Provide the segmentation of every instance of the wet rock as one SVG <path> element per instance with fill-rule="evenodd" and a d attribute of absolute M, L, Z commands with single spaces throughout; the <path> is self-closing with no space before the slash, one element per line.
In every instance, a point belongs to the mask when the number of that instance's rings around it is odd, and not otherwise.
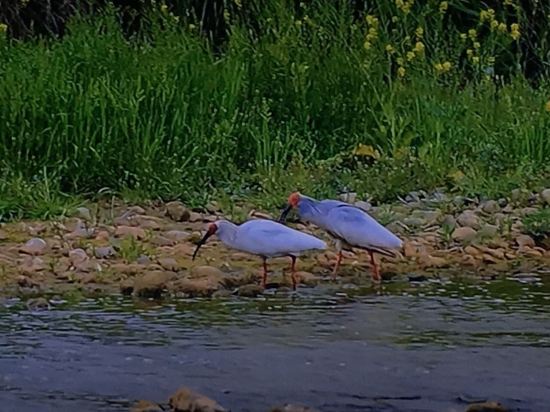
<path fill-rule="evenodd" d="M 169 398 L 169 405 L 174 412 L 226 412 L 228 411 L 215 401 L 186 387 L 182 387 L 173 395 Z"/>
<path fill-rule="evenodd" d="M 188 221 L 190 217 L 190 211 L 184 206 L 182 202 L 177 201 L 173 201 L 166 204 L 166 212 L 168 216 L 173 220 L 177 222 Z"/>
<path fill-rule="evenodd" d="M 261 286 L 253 284 L 248 284 L 250 285 L 244 285 L 239 287 L 237 291 L 237 295 L 241 297 L 257 297 L 257 296 L 262 294 L 264 290 Z"/>
<path fill-rule="evenodd" d="M 286 404 L 283 406 L 279 406 L 272 408 L 270 412 L 319 412 L 318 410 L 304 405 L 292 404 Z"/>
<path fill-rule="evenodd" d="M 72 265 L 76 267 L 76 266 L 80 266 L 84 262 L 89 259 L 88 258 L 87 254 L 83 249 L 79 248 L 78 249 L 74 249 L 70 251 L 69 252 L 69 259 Z"/>
<path fill-rule="evenodd" d="M 535 242 L 533 238 L 527 235 L 522 234 L 517 236 L 515 240 L 517 244 L 520 248 L 531 247 L 535 247 Z"/>
<path fill-rule="evenodd" d="M 212 266 L 202 265 L 204 266 L 196 266 L 191 269 L 190 277 L 195 278 L 210 278 L 215 279 L 219 281 L 223 281 L 226 276 L 224 272 L 217 268 Z"/>
<path fill-rule="evenodd" d="M 220 289 L 220 283 L 214 279 L 209 278 L 191 279 L 187 279 L 178 279 L 168 284 L 169 291 L 176 294 L 183 294 L 189 297 L 211 297 L 214 293 Z"/>
<path fill-rule="evenodd" d="M 465 412 L 506 412 L 509 410 L 499 402 L 491 401 L 483 402 L 476 403 L 469 405 Z"/>
<path fill-rule="evenodd" d="M 25 253 L 31 255 L 40 255 L 44 253 L 48 244 L 41 238 L 32 238 L 25 243 L 20 249 L 20 252 Z"/>
<path fill-rule="evenodd" d="M 162 412 L 165 410 L 161 408 L 161 406 L 155 403 L 145 400 L 140 400 L 132 406 L 130 412 Z"/>
<path fill-rule="evenodd" d="M 481 224 L 479 217 L 472 211 L 467 210 L 469 211 L 465 211 L 458 216 L 457 221 L 461 226 L 475 229 L 479 229 Z"/>
<path fill-rule="evenodd" d="M 134 289 L 134 281 L 131 279 L 126 279 L 120 283 L 120 292 L 124 295 L 130 295 L 133 293 Z"/>
<path fill-rule="evenodd" d="M 133 291 L 134 295 L 142 297 L 160 297 L 165 289 L 168 282 L 174 277 L 173 273 L 161 271 L 152 271 L 134 280 Z"/>
<path fill-rule="evenodd" d="M 550 188 L 547 188 L 543 190 L 540 195 L 540 198 L 542 202 L 548 205 L 550 205 Z"/>
<path fill-rule="evenodd" d="M 91 213 L 89 209 L 85 207 L 80 207 L 76 209 L 75 214 L 77 217 L 85 221 L 90 222 L 92 221 L 92 218 Z"/>
<path fill-rule="evenodd" d="M 213 293 L 211 297 L 215 299 L 221 299 L 229 297 L 233 295 L 233 292 L 229 290 L 225 289 L 220 289 L 222 290 L 217 290 L 217 291 Z"/>
<path fill-rule="evenodd" d="M 452 236 L 453 240 L 461 242 L 470 242 L 474 240 L 477 234 L 476 230 L 470 227 L 458 227 L 453 231 Z"/>
<path fill-rule="evenodd" d="M 50 305 L 48 301 L 44 298 L 42 297 L 38 297 L 40 298 L 34 298 L 27 300 L 26 305 L 27 309 L 30 311 L 48 310 L 50 309 Z"/>
<path fill-rule="evenodd" d="M 94 254 L 96 258 L 101 259 L 107 259 L 113 257 L 115 257 L 117 254 L 115 250 L 112 246 L 107 246 L 103 247 L 96 247 L 94 250 Z"/>
<path fill-rule="evenodd" d="M 118 226 L 115 231 L 115 236 L 118 237 L 125 237 L 130 236 L 138 240 L 143 240 L 146 236 L 145 230 L 139 227 L 125 226 Z"/>
<path fill-rule="evenodd" d="M 164 269 L 168 271 L 172 271 L 175 272 L 179 269 L 179 265 L 175 259 L 173 258 L 168 257 L 158 258 L 158 264 Z"/>
<path fill-rule="evenodd" d="M 493 214 L 498 212 L 500 211 L 500 207 L 499 203 L 495 200 L 487 200 L 481 203 L 481 207 L 482 211 L 489 214 Z"/>
<path fill-rule="evenodd" d="M 408 280 L 411 282 L 424 282 L 428 280 L 428 279 L 425 275 L 419 274 L 409 274 L 408 276 Z"/>

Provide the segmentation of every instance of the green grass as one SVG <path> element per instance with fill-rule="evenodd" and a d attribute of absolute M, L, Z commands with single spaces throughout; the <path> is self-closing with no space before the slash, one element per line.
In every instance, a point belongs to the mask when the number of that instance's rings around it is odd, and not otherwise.
<path fill-rule="evenodd" d="M 373 10 L 381 18 L 378 33 L 369 51 L 364 46 L 368 23 L 355 23 L 348 9 L 314 2 L 298 22 L 282 2 L 272 1 L 259 18 L 260 35 L 252 37 L 247 28 L 235 23 L 224 51 L 216 56 L 192 26 L 174 24 L 168 15 L 154 21 L 150 42 L 125 39 L 113 15 L 74 20 L 63 40 L 0 41 L 0 173 L 0 219 L 58 214 L 82 197 L 91 197 L 106 190 L 135 198 L 179 198 L 194 205 L 204 204 L 210 197 L 249 198 L 266 207 L 280 206 L 289 191 L 297 188 L 314 195 L 331 196 L 345 187 L 384 202 L 415 189 L 444 186 L 465 194 L 504 195 L 516 187 L 538 188 L 549 184 L 550 114 L 543 109 L 550 96 L 548 82 L 533 90 L 516 69 L 508 83 L 498 86 L 484 75 L 486 56 L 505 56 L 512 38 L 494 35 L 482 41 L 479 64 L 459 62 L 459 54 L 474 46 L 460 42 L 460 33 L 444 26 L 439 15 L 427 7 L 392 26 L 391 17 L 397 10 Z M 402 63 L 407 74 L 402 78 L 397 75 L 398 59 L 414 46 L 416 26 L 424 25 L 425 55 Z M 352 156 L 353 149 L 360 143 L 372 146 L 381 154 L 378 158 Z M 434 71 L 434 63 L 451 61 L 453 69 L 443 75 Z M 386 54 L 385 44 L 394 44 L 396 55 Z"/>

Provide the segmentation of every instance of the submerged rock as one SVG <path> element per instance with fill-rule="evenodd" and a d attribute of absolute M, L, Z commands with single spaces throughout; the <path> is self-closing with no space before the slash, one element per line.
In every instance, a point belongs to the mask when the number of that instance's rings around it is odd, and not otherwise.
<path fill-rule="evenodd" d="M 220 284 L 216 280 L 209 278 L 202 278 L 200 279 L 178 279 L 168 284 L 168 290 L 173 293 L 179 294 L 177 293 L 183 294 L 189 297 L 211 297 L 214 293 L 220 289 Z"/>
<path fill-rule="evenodd" d="M 48 301 L 44 298 L 42 297 L 38 297 L 40 298 L 34 298 L 27 300 L 26 305 L 27 309 L 30 311 L 44 310 L 48 310 L 50 309 L 50 305 Z"/>
<path fill-rule="evenodd" d="M 159 405 L 155 403 L 145 400 L 140 400 L 135 404 L 133 405 L 130 411 L 131 412 L 162 412 L 163 408 Z"/>
<path fill-rule="evenodd" d="M 469 405 L 465 412 L 506 412 L 509 410 L 499 402 L 491 401 L 483 402 L 476 403 Z"/>
<path fill-rule="evenodd" d="M 169 398 L 169 405 L 174 412 L 227 412 L 227 410 L 212 399 L 209 398 L 186 387 L 182 387 L 173 395 Z"/>
<path fill-rule="evenodd" d="M 292 404 L 286 404 L 283 406 L 279 406 L 272 408 L 270 412 L 319 412 L 318 410 L 304 405 Z"/>

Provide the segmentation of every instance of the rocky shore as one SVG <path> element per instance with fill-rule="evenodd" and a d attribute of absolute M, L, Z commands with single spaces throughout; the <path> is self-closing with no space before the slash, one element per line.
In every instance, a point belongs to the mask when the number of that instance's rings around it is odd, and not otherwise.
<path fill-rule="evenodd" d="M 251 297 L 263 294 L 263 289 L 259 286 L 260 263 L 255 257 L 224 248 L 215 238 L 204 247 L 196 261 L 190 259 L 206 223 L 222 217 L 239 222 L 247 218 L 273 218 L 268 214 L 243 205 L 232 207 L 233 215 L 226 213 L 214 201 L 204 209 L 189 209 L 179 201 L 140 206 L 122 204 L 95 204 L 79 208 L 69 217 L 48 221 L 21 221 L 0 224 L 0 294 L 4 296 L 57 294 L 76 289 L 84 293 L 120 293 L 141 297 L 220 297 L 232 295 Z M 525 218 L 539 214 L 550 205 L 550 188 L 536 194 L 517 189 L 508 198 L 479 200 L 437 192 L 433 193 L 413 192 L 396 204 L 374 207 L 350 193 L 343 198 L 366 210 L 405 240 L 404 254 L 395 258 L 379 257 L 384 280 L 412 280 L 425 279 L 445 273 L 486 277 L 491 278 L 503 273 L 521 276 L 533 271 L 548 272 L 550 265 L 550 240 L 547 235 L 533 236 L 525 227 Z M 301 288 L 331 283 L 330 272 L 336 257 L 332 250 L 300 258 L 298 265 Z M 370 283 L 368 256 L 362 250 L 345 254 L 338 283 Z M 291 286 L 287 259 L 273 259 L 267 288 L 285 288 Z M 311 225 L 288 223 L 298 228 L 328 240 L 326 234 Z"/>

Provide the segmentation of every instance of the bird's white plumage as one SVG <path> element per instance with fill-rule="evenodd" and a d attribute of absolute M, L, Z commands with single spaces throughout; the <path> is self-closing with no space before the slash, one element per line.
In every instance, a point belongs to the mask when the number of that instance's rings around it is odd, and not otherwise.
<path fill-rule="evenodd" d="M 238 226 L 228 221 L 219 221 L 215 223 L 218 227 L 217 232 L 218 236 L 223 243 L 229 247 L 253 254 L 266 257 L 289 256 L 297 256 L 305 252 L 312 250 L 322 250 L 328 248 L 325 242 L 313 236 L 298 231 L 276 222 L 268 220 L 261 219 L 259 220 L 250 220 Z"/>
<path fill-rule="evenodd" d="M 325 224 L 327 230 L 337 237 L 343 240 L 351 246 L 369 249 L 399 249 L 402 245 L 402 241 L 390 231 L 365 212 L 353 206 L 338 206 L 331 209 L 326 216 Z"/>

